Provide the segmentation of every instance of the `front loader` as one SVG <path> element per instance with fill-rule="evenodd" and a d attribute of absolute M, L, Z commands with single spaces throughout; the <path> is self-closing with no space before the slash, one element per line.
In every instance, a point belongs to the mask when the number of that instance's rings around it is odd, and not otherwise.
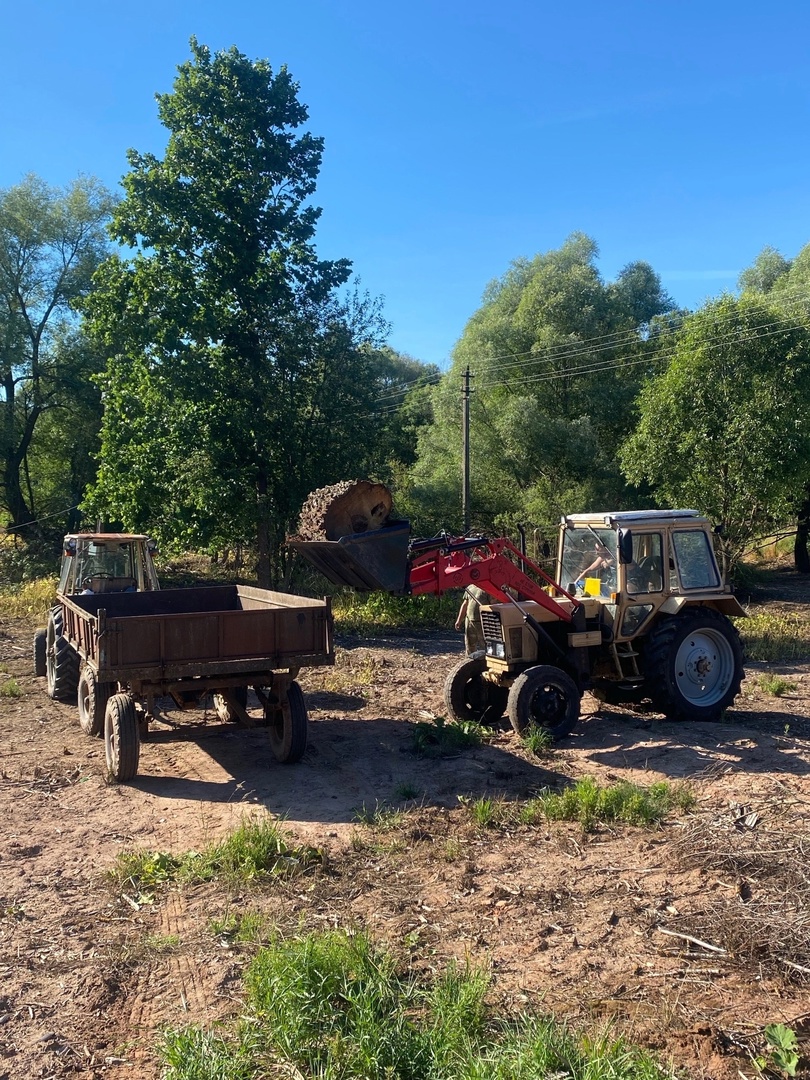
<path fill-rule="evenodd" d="M 555 581 L 506 538 L 466 537 L 411 538 L 408 521 L 389 521 L 376 531 L 347 534 L 335 539 L 293 539 L 287 542 L 332 582 L 366 592 L 378 589 L 397 594 L 439 594 L 475 583 L 498 601 L 480 611 L 485 650 L 461 660 L 449 674 L 444 688 L 447 709 L 455 719 L 494 724 L 506 713 L 517 733 L 535 725 L 558 740 L 571 732 L 579 716 L 581 695 L 587 690 L 610 703 L 649 700 L 654 708 L 673 719 L 716 720 L 733 703 L 743 678 L 742 652 L 736 628 L 729 619 L 746 614 L 721 576 L 713 551 L 710 522 L 691 509 L 567 515 L 561 522 Z"/>

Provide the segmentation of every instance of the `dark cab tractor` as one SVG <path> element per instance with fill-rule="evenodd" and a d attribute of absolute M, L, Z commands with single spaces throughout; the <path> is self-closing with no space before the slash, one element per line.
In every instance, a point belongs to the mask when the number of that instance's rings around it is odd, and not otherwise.
<path fill-rule="evenodd" d="M 713 550 L 710 522 L 691 509 L 567 515 L 561 522 L 555 581 L 506 539 L 477 537 L 410 540 L 408 522 L 391 522 L 376 532 L 344 536 L 335 541 L 291 541 L 291 545 L 334 582 L 367 590 L 378 588 L 406 594 L 436 593 L 477 583 L 499 602 L 482 607 L 481 618 L 486 650 L 461 660 L 449 674 L 445 686 L 445 703 L 454 719 L 494 723 L 506 713 L 516 732 L 535 725 L 557 739 L 569 734 L 579 718 L 581 695 L 587 690 L 608 703 L 649 700 L 654 708 L 673 719 L 716 720 L 734 702 L 744 673 L 739 635 L 730 618 L 746 615 L 721 575 Z"/>
<path fill-rule="evenodd" d="M 33 643 L 35 673 L 46 677 L 49 697 L 75 704 L 78 690 L 80 659 L 63 634 L 64 623 L 63 600 L 67 596 L 158 591 L 160 587 L 153 560 L 156 544 L 145 535 L 117 533 L 81 533 L 65 535 L 60 577 L 57 589 L 57 602 L 50 612 L 47 627 L 36 630 Z"/>

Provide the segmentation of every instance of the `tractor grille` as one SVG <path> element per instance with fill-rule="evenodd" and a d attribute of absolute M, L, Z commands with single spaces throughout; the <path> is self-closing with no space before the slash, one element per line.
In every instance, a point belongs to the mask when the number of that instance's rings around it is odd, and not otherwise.
<path fill-rule="evenodd" d="M 503 642 L 502 626 L 500 615 L 496 612 L 489 610 L 483 610 L 481 613 L 481 619 L 484 637 L 487 642 Z"/>

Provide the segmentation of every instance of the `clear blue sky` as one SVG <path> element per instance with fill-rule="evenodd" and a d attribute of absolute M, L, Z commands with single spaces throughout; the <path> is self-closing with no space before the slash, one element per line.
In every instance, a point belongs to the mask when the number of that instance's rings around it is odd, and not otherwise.
<path fill-rule="evenodd" d="M 524 0 L 387 3 L 383 0 L 141 1 L 136 4 L 55 0 L 3 1 L 0 29 L 0 187 L 12 186 L 30 172 L 57 186 L 87 173 L 116 189 L 125 170 L 127 148 L 162 153 L 166 133 L 157 120 L 154 93 L 169 91 L 192 34 L 213 50 L 231 47 L 290 69 L 310 110 L 309 129 L 327 141 L 316 201 L 324 210 L 316 244 L 322 257 L 349 257 L 365 288 L 384 298 L 393 347 L 443 366 L 489 280 L 502 274 L 513 259 L 558 247 L 573 230 L 597 240 L 602 275 L 609 280 L 630 260 L 649 260 L 676 301 L 690 307 L 735 286 L 738 275 L 768 243 L 792 258 L 810 238 L 810 9 L 803 0 L 766 4 L 723 0 L 555 4 Z"/>

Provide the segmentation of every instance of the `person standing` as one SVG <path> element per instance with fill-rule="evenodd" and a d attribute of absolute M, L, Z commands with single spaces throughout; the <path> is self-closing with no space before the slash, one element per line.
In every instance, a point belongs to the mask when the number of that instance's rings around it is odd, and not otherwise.
<path fill-rule="evenodd" d="M 481 604 L 490 604 L 490 596 L 486 591 L 475 585 L 470 585 L 465 589 L 464 594 L 455 625 L 456 630 L 464 629 L 465 647 L 468 655 L 484 649 L 485 645 L 480 617 Z"/>

